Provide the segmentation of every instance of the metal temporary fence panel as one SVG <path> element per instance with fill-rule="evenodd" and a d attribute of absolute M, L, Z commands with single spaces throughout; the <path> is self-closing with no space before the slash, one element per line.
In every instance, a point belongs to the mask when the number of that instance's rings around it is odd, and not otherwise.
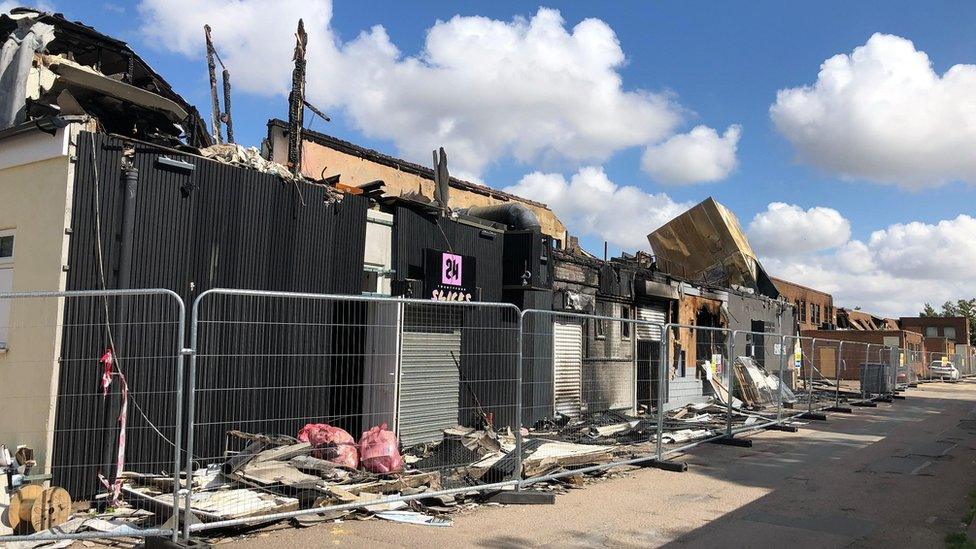
<path fill-rule="evenodd" d="M 277 519 L 358 507 L 353 503 L 320 505 L 298 493 L 297 486 L 309 479 L 322 486 L 375 480 L 379 470 L 361 454 L 368 430 L 388 441 L 399 431 L 396 444 L 412 478 L 428 487 L 423 496 L 500 488 L 517 483 L 518 463 L 513 445 L 506 442 L 504 463 L 474 476 L 470 466 L 481 458 L 477 450 L 462 445 L 466 433 L 481 432 L 490 423 L 497 432 L 518 432 L 520 315 L 516 307 L 494 303 L 451 303 L 396 298 L 218 289 L 205 292 L 194 302 L 191 329 L 192 355 L 188 375 L 193 386 L 188 398 L 190 432 L 184 474 L 198 478 L 216 475 L 222 489 L 215 491 L 198 482 L 183 503 L 187 511 L 203 518 L 201 523 L 184 523 L 184 537 L 198 531 L 250 523 L 254 518 Z M 339 478 L 321 470 L 311 480 L 291 459 L 306 464 L 320 459 L 343 465 Z M 237 460 L 254 452 L 294 445 L 288 460 Z M 408 501 L 421 495 L 388 494 L 384 500 Z M 286 474 L 262 469 L 268 466 L 287 468 Z M 382 434 L 383 422 L 392 433 Z"/>
<path fill-rule="evenodd" d="M 578 417 L 581 410 L 581 384 L 583 348 L 582 344 L 583 338 L 582 326 L 578 323 L 555 320 L 553 328 L 554 354 L 553 362 L 554 374 L 554 401 L 555 411 L 570 417 Z"/>
<path fill-rule="evenodd" d="M 461 355 L 461 333 L 457 329 L 445 333 L 429 332 L 403 332 L 402 337 L 398 415 L 398 435 L 403 446 L 442 440 L 443 430 L 458 425 L 459 394 L 461 389 L 458 361 Z"/>
<path fill-rule="evenodd" d="M 637 318 L 639 320 L 655 324 L 636 324 L 636 331 L 638 339 L 642 339 L 654 341 L 661 341 L 661 327 L 666 323 L 667 313 L 665 307 L 655 306 L 639 306 L 637 309 Z"/>
<path fill-rule="evenodd" d="M 157 502 L 157 511 L 143 528 L 125 532 L 125 537 L 175 536 L 175 532 L 165 524 L 178 500 L 175 488 L 182 444 L 182 339 L 185 315 L 182 300 L 169 290 L 110 290 L 102 291 L 3 293 L 0 298 L 9 308 L 7 347 L 0 357 L 0 400 L 4 407 L 0 419 L 0 440 L 13 452 L 20 444 L 32 448 L 36 462 L 29 474 L 50 476 L 49 480 L 34 481 L 36 499 L 23 484 L 17 494 L 35 502 L 26 509 L 42 520 L 38 524 L 22 519 L 9 537 L 0 528 L 0 547 L 19 539 L 74 539 L 90 537 L 117 537 L 121 534 L 82 529 L 75 532 L 52 530 L 36 531 L 88 513 L 75 514 L 78 506 L 95 508 L 101 504 L 141 506 L 151 499 Z"/>

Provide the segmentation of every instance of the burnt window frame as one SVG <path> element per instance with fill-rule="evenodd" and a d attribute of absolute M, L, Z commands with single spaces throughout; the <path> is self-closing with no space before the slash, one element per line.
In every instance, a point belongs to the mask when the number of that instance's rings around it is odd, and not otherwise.
<path fill-rule="evenodd" d="M 630 307 L 622 304 L 620 318 L 622 319 L 620 323 L 621 327 L 621 340 L 630 340 L 632 336 L 632 328 L 631 324 L 632 316 Z"/>

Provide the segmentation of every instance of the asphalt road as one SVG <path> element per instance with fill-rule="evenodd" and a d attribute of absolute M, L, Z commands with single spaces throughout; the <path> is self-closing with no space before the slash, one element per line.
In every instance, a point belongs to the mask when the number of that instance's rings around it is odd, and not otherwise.
<path fill-rule="evenodd" d="M 856 408 L 853 415 L 831 414 L 827 422 L 810 423 L 797 433 L 763 432 L 752 436 L 753 448 L 704 445 L 679 458 L 690 465 L 684 474 L 644 468 L 558 496 L 556 505 L 485 507 L 457 517 L 450 528 L 407 525 L 378 520 L 346 522 L 252 534 L 248 539 L 233 539 L 234 547 L 355 547 L 360 548 L 411 547 L 778 547 L 944 547 L 945 534 L 959 530 L 968 505 L 966 496 L 976 484 L 976 381 L 954 384 L 932 383 L 908 391 L 906 399 L 874 408 Z"/>

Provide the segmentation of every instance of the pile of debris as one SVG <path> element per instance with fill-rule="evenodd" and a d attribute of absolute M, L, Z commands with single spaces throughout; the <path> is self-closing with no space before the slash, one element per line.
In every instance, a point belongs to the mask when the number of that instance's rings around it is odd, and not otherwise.
<path fill-rule="evenodd" d="M 264 173 L 275 175 L 284 180 L 300 179 L 301 175 L 295 175 L 285 166 L 264 158 L 259 150 L 255 147 L 244 147 L 235 143 L 222 143 L 203 148 L 200 152 L 202 156 L 227 164 L 248 167 Z"/>
<path fill-rule="evenodd" d="M 17 8 L 0 16 L 0 39 L 3 43 L 0 58 L 0 79 L 4 84 L 0 94 L 0 130 L 29 122 L 57 119 L 69 116 L 85 116 L 106 132 L 171 146 L 205 147 L 211 142 L 198 112 L 177 93 L 125 43 L 100 33 L 80 23 L 67 21 L 61 14 L 50 14 L 24 8 Z"/>

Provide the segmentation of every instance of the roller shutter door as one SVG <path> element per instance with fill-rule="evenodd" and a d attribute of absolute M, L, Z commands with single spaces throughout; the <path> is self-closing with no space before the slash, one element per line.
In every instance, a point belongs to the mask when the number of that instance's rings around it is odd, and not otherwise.
<path fill-rule="evenodd" d="M 459 331 L 443 333 L 421 332 L 403 332 L 401 352 L 398 436 L 403 446 L 425 442 L 440 441 L 443 436 L 442 430 L 458 425 L 459 392 L 460 386 L 459 372 L 453 356 L 460 360 L 461 337 Z"/>
<path fill-rule="evenodd" d="M 553 328 L 554 340 L 554 406 L 556 412 L 572 417 L 578 417 L 580 413 L 581 401 L 582 349 L 582 325 L 556 321 Z"/>
<path fill-rule="evenodd" d="M 666 322 L 666 311 L 664 307 L 650 306 L 640 306 L 637 310 L 637 319 L 641 321 L 652 322 L 664 325 Z M 656 326 L 637 324 L 636 331 L 638 339 L 657 341 L 661 341 L 661 329 Z"/>

